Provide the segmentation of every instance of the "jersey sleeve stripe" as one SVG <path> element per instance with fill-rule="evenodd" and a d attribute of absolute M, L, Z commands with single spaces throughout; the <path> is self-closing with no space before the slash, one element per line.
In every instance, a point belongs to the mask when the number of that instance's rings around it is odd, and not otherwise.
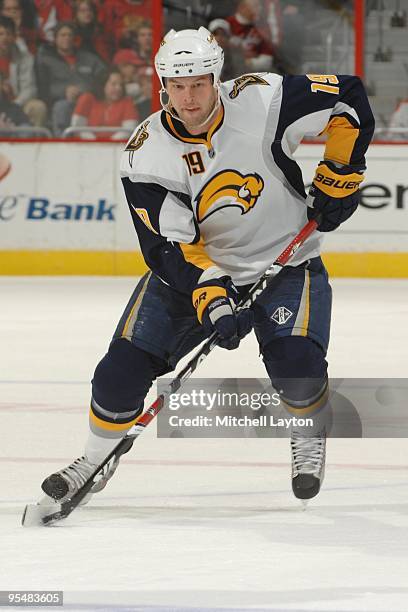
<path fill-rule="evenodd" d="M 321 134 L 328 134 L 328 139 L 326 143 L 324 158 L 345 165 L 349 164 L 351 159 L 355 144 L 360 133 L 359 129 L 354 127 L 350 121 L 345 116 L 334 116 L 329 122 Z"/>
<path fill-rule="evenodd" d="M 205 250 L 202 238 L 200 241 L 195 244 L 184 244 L 180 243 L 180 247 L 184 257 L 186 261 L 203 270 L 206 270 L 216 264 L 210 259 L 205 251 Z"/>

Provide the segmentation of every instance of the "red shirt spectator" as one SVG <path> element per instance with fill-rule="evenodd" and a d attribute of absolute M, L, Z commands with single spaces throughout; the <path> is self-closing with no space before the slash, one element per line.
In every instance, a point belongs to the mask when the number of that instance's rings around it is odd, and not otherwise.
<path fill-rule="evenodd" d="M 58 22 L 72 21 L 73 15 L 73 8 L 69 0 L 35 0 L 35 4 L 37 9 L 38 19 L 38 25 L 41 38 L 50 42 L 53 42 L 54 38 L 54 29 Z"/>
<path fill-rule="evenodd" d="M 141 92 L 141 87 L 139 81 L 139 72 L 142 67 L 144 67 L 144 62 L 138 56 L 133 49 L 119 49 L 113 57 L 112 64 L 117 67 L 122 76 L 124 84 L 126 95 L 131 97 L 135 101 L 139 96 Z"/>
<path fill-rule="evenodd" d="M 96 133 L 84 130 L 81 134 L 82 138 L 96 139 L 100 138 L 125 139 L 137 125 L 138 115 L 132 99 L 128 96 L 124 96 L 124 85 L 122 77 L 120 73 L 117 69 L 112 69 L 105 75 L 100 84 L 100 88 L 103 92 L 102 96 L 98 97 L 90 93 L 86 93 L 80 96 L 75 107 L 71 123 L 72 127 L 83 127 L 87 126 L 94 127 L 106 126 L 113 127 L 122 127 L 123 129 L 113 134 L 109 132 Z"/>
<path fill-rule="evenodd" d="M 102 5 L 100 9 L 100 19 L 106 32 L 112 34 L 116 43 L 117 47 L 135 47 L 137 43 L 137 29 L 142 23 L 151 18 L 151 0 L 107 0 Z"/>
<path fill-rule="evenodd" d="M 132 99 L 127 96 L 112 102 L 97 100 L 93 94 L 89 93 L 81 94 L 74 111 L 74 114 L 86 118 L 88 126 L 96 127 L 101 126 L 113 127 L 122 126 L 123 121 L 137 121 L 137 114 Z"/>
<path fill-rule="evenodd" d="M 271 70 L 273 62 L 273 47 L 270 41 L 255 24 L 260 18 L 261 7 L 260 0 L 239 0 L 235 14 L 225 19 L 230 24 L 231 32 L 230 44 L 241 49 L 244 55 L 246 67 L 250 70 L 259 71 L 267 71 Z"/>

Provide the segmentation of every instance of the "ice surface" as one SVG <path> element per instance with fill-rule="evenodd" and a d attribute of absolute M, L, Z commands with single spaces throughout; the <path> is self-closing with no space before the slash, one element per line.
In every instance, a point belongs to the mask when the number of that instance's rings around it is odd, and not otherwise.
<path fill-rule="evenodd" d="M 156 439 L 153 423 L 139 439 L 107 488 L 65 522 L 49 528 L 24 529 L 19 525 L 24 505 L 39 498 L 42 477 L 81 454 L 86 436 L 89 384 L 95 364 L 104 353 L 116 322 L 133 288 L 133 278 L 0 278 L 0 403 L 1 429 L 0 466 L 0 589 L 63 589 L 68 610 L 188 610 L 359 611 L 408 612 L 408 461 L 406 440 L 329 440 L 326 477 L 322 491 L 305 512 L 290 491 L 288 441 L 283 439 Z M 331 347 L 329 357 L 331 377 L 406 377 L 408 336 L 408 281 L 335 280 Z M 232 354 L 216 349 L 200 367 L 197 376 L 265 376 L 253 336 Z"/>

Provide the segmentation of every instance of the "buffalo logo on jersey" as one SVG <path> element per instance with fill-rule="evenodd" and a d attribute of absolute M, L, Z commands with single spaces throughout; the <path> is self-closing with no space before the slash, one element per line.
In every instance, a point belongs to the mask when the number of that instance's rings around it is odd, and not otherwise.
<path fill-rule="evenodd" d="M 149 125 L 150 121 L 148 120 L 143 123 L 137 131 L 135 135 L 129 142 L 126 147 L 125 151 L 129 151 L 130 153 L 129 158 L 129 162 L 132 167 L 134 152 L 140 149 L 148 138 L 149 138 L 149 134 L 147 130 L 147 126 Z"/>
<path fill-rule="evenodd" d="M 141 148 L 144 143 L 148 138 L 149 134 L 147 130 L 147 126 L 149 125 L 150 121 L 148 120 L 142 124 L 138 130 L 135 135 L 129 142 L 125 150 L 128 151 L 135 151 Z"/>
<path fill-rule="evenodd" d="M 244 175 L 239 172 L 234 170 L 224 170 L 217 174 L 207 182 L 195 199 L 197 203 L 197 220 L 200 223 L 219 210 L 228 207 L 237 207 L 241 210 L 241 214 L 246 214 L 254 207 L 264 187 L 264 181 L 257 173 Z"/>
<path fill-rule="evenodd" d="M 233 88 L 229 94 L 230 99 L 234 99 L 238 97 L 239 93 L 246 87 L 250 85 L 269 85 L 269 83 L 258 75 L 254 74 L 248 74 L 240 77 L 234 80 L 234 84 Z"/>

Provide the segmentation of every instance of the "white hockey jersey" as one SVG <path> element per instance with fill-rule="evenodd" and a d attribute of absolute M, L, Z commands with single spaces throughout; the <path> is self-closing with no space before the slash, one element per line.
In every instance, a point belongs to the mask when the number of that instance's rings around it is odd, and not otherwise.
<path fill-rule="evenodd" d="M 121 162 L 121 177 L 146 264 L 168 284 L 183 292 L 190 293 L 199 280 L 229 275 L 237 285 L 245 285 L 256 281 L 307 221 L 304 186 L 301 171 L 292 156 L 300 141 L 307 135 L 328 134 L 324 158 L 343 164 L 349 164 L 359 169 L 364 167 L 364 155 L 373 132 L 374 121 L 363 86 L 358 78 L 349 76 L 319 75 L 285 76 L 267 73 L 246 75 L 221 85 L 221 106 L 208 133 L 196 137 L 188 133 L 183 124 L 164 111 L 153 114 L 138 127 L 128 143 Z M 290 264 L 296 265 L 320 253 L 322 234 L 316 232 L 297 253 Z"/>

